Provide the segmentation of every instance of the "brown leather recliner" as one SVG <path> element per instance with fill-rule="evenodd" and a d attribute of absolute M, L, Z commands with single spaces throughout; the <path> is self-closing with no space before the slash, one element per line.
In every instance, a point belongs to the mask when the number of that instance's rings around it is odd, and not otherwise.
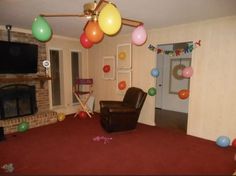
<path fill-rule="evenodd" d="M 101 123 L 102 127 L 108 132 L 113 132 L 131 130 L 136 128 L 136 127 L 140 112 L 145 101 L 147 94 L 147 93 L 142 90 L 142 89 L 134 87 L 132 87 L 127 90 L 123 99 L 123 101 L 100 101 L 100 105 Z"/>

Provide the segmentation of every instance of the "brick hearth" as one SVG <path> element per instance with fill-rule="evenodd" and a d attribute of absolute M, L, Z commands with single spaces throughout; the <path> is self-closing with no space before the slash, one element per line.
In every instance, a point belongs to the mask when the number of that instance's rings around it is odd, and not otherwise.
<path fill-rule="evenodd" d="M 57 113 L 53 111 L 46 111 L 48 112 L 35 113 L 37 114 L 22 117 L 12 118 L 4 120 L 0 120 L 0 126 L 3 127 L 4 127 L 4 133 L 7 134 L 17 132 L 18 130 L 17 128 L 20 123 L 24 122 L 28 122 L 29 124 L 29 128 L 33 128 L 50 124 L 58 122 L 57 121 Z"/>
<path fill-rule="evenodd" d="M 0 76 L 1 80 L 22 80 L 20 81 L 13 81 L 7 82 L 0 81 L 0 87 L 11 84 L 19 84 L 19 83 L 23 84 L 34 85 L 36 89 L 36 97 L 38 112 L 35 114 L 27 116 L 13 118 L 4 120 L 0 120 L 0 126 L 4 127 L 4 133 L 7 134 L 12 133 L 17 131 L 17 126 L 22 122 L 29 122 L 29 128 L 32 128 L 40 126 L 46 125 L 57 122 L 57 113 L 49 109 L 49 97 L 48 84 L 48 80 L 45 80 L 42 88 L 42 82 L 37 79 L 28 79 L 31 78 L 45 77 L 45 69 L 42 65 L 43 60 L 47 59 L 46 54 L 46 47 L 45 43 L 37 41 L 31 34 L 24 33 L 20 32 L 15 32 L 11 31 L 11 41 L 15 41 L 17 42 L 37 44 L 38 46 L 38 72 L 35 74 L 1 74 Z M 7 31 L 0 30 L 0 40 L 8 41 L 7 35 Z"/>

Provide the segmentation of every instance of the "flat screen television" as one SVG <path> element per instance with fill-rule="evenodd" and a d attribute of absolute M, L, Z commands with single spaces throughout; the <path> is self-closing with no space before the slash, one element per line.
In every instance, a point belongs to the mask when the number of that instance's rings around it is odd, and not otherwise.
<path fill-rule="evenodd" d="M 0 74 L 16 74 L 33 73 L 37 73 L 38 53 L 38 46 L 34 44 L 24 43 L 14 42 L 4 41 L 0 41 Z"/>

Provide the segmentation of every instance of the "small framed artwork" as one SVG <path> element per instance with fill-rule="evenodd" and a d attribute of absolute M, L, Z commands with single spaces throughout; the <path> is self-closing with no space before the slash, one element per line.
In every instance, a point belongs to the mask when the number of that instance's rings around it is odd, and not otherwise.
<path fill-rule="evenodd" d="M 125 94 L 125 93 L 130 86 L 131 88 L 131 70 L 121 70 L 117 71 L 117 83 L 116 88 L 117 86 L 117 92 L 120 94 Z"/>
<path fill-rule="evenodd" d="M 171 59 L 170 62 L 170 68 L 169 85 L 169 93 L 172 94 L 178 94 L 179 91 L 183 89 L 189 89 L 190 80 L 188 78 L 184 78 L 182 75 L 182 71 L 185 67 L 189 67 L 191 64 L 191 58 L 181 58 L 177 59 Z"/>
<path fill-rule="evenodd" d="M 115 57 L 113 56 L 106 56 L 104 57 L 103 58 L 103 62 L 102 69 L 103 75 L 103 79 L 112 80 L 116 79 L 115 78 Z"/>
<path fill-rule="evenodd" d="M 123 44 L 117 45 L 117 68 L 120 69 L 131 69 L 132 65 L 132 55 L 131 44 L 129 43 L 125 43 L 127 44 Z"/>

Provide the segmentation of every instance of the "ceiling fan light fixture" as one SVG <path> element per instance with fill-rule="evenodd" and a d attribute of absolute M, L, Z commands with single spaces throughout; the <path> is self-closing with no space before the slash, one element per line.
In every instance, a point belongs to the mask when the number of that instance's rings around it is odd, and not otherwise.
<path fill-rule="evenodd" d="M 92 20 L 92 16 L 86 16 L 86 19 L 90 20 L 91 18 Z"/>
<path fill-rule="evenodd" d="M 92 15 L 91 17 L 92 21 L 98 21 L 98 16 L 96 15 Z"/>
<path fill-rule="evenodd" d="M 97 3 L 95 2 L 91 3 L 88 3 L 84 4 L 84 14 L 87 15 L 92 15 L 94 10 L 95 10 L 95 9 L 97 5 Z"/>

